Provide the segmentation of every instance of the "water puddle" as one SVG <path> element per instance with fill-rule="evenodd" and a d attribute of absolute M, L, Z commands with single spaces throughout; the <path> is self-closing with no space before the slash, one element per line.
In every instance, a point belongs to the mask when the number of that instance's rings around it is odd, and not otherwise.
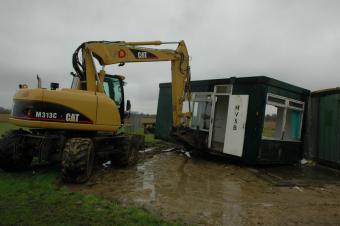
<path fill-rule="evenodd" d="M 340 191 L 338 187 L 324 188 L 294 189 L 294 187 L 280 187 L 274 186 L 258 177 L 248 168 L 229 164 L 212 162 L 201 159 L 189 158 L 183 153 L 169 152 L 162 152 L 142 159 L 135 167 L 124 169 L 113 169 L 109 167 L 97 171 L 87 185 L 73 185 L 69 187 L 75 190 L 98 195 L 125 203 L 141 206 L 166 218 L 188 224 L 207 225 L 296 225 L 307 223 L 314 225 L 340 222 Z M 319 210 L 328 207 L 330 209 L 321 216 Z"/>

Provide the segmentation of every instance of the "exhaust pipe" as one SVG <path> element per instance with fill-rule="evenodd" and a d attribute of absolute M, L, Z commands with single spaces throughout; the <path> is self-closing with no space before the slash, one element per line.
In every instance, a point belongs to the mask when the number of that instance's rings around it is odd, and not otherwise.
<path fill-rule="evenodd" d="M 41 88 L 41 79 L 37 73 L 37 78 L 38 88 Z"/>

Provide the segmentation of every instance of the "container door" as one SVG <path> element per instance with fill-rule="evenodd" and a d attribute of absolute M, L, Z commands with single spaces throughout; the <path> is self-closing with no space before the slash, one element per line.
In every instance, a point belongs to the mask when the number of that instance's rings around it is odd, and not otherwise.
<path fill-rule="evenodd" d="M 246 121 L 248 108 L 248 104 L 249 96 L 247 95 L 231 95 L 229 101 L 228 116 L 227 118 L 225 138 L 224 142 L 223 153 L 241 157 L 243 153 L 244 138 L 245 132 Z"/>

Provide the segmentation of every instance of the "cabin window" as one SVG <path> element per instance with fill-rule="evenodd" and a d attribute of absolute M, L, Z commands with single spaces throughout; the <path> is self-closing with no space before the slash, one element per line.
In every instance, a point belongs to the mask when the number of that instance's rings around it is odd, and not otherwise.
<path fill-rule="evenodd" d="M 232 85 L 217 85 L 216 84 L 215 89 L 216 94 L 231 94 L 232 92 Z"/>
<path fill-rule="evenodd" d="M 303 116 L 304 106 L 303 102 L 280 96 L 272 94 L 268 94 L 265 112 L 263 129 L 262 132 L 262 139 L 269 139 L 289 141 L 301 141 L 301 132 Z"/>
<path fill-rule="evenodd" d="M 198 128 L 199 130 L 208 131 L 210 126 L 210 119 L 212 102 L 211 101 L 211 93 L 192 93 L 192 117 L 190 125 L 191 128 L 196 129 Z"/>
<path fill-rule="evenodd" d="M 109 86 L 108 82 L 104 82 L 103 85 L 104 93 L 109 97 L 110 97 L 110 93 Z"/>

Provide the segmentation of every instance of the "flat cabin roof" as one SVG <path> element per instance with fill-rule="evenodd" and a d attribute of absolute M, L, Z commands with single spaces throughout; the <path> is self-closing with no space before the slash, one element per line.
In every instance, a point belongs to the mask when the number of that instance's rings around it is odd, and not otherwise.
<path fill-rule="evenodd" d="M 324 89 L 315 91 L 314 90 L 311 94 L 312 97 L 319 96 L 323 96 L 336 94 L 340 94 L 340 87 L 336 87 L 334 88 Z"/>
<path fill-rule="evenodd" d="M 201 86 L 212 86 L 222 84 L 232 84 L 236 85 L 249 84 L 260 85 L 260 84 L 264 85 L 271 86 L 286 90 L 292 92 L 301 94 L 305 94 L 309 95 L 310 91 L 301 87 L 296 86 L 282 81 L 265 76 L 254 76 L 250 77 L 233 77 L 222 79 L 215 79 L 199 80 L 191 81 L 191 85 L 192 87 Z M 171 83 L 160 83 L 158 88 L 169 88 L 171 87 Z"/>

